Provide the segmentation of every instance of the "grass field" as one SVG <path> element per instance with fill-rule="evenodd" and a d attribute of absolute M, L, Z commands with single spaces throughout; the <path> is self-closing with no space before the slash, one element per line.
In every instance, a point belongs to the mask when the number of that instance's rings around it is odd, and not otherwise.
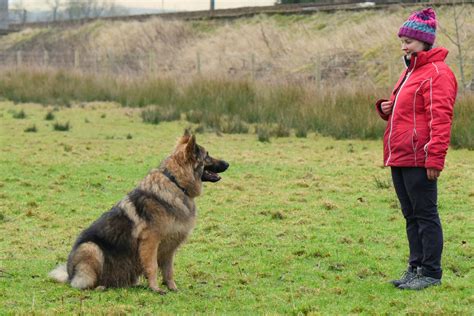
<path fill-rule="evenodd" d="M 474 309 L 473 283 L 474 227 L 474 151 L 451 149 L 439 183 L 439 209 L 444 226 L 445 248 L 443 257 L 444 277 L 442 286 L 419 292 L 405 292 L 394 289 L 386 282 L 405 269 L 407 250 L 403 219 L 390 181 L 389 170 L 381 167 L 381 141 L 342 141 L 310 133 L 306 139 L 293 137 L 273 139 L 268 143 L 259 143 L 255 135 L 198 134 L 198 141 L 214 155 L 229 161 L 231 166 L 217 184 L 205 184 L 204 195 L 197 199 L 199 214 L 197 226 L 189 241 L 177 254 L 175 279 L 181 292 L 161 296 L 149 291 L 144 285 L 134 288 L 83 292 L 50 281 L 46 274 L 57 264 L 65 261 L 71 246 L 80 231 L 119 200 L 171 151 L 176 139 L 189 124 L 184 121 L 151 125 L 142 123 L 139 110 L 120 107 L 116 105 L 95 103 L 56 109 L 53 120 L 45 120 L 46 113 L 54 109 L 37 105 L 0 102 L 0 314 L 17 313 L 52 313 L 117 314 L 121 313 L 220 314 L 360 314 L 471 314 Z M 70 131 L 55 131 L 53 124 L 64 126 L 68 121 Z"/>

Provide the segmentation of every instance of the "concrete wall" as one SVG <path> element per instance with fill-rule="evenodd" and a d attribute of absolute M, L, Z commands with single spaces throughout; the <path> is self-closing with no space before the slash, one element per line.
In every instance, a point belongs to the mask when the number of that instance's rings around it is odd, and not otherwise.
<path fill-rule="evenodd" d="M 0 0 L 0 30 L 4 30 L 8 29 L 9 24 L 8 7 L 8 0 Z"/>

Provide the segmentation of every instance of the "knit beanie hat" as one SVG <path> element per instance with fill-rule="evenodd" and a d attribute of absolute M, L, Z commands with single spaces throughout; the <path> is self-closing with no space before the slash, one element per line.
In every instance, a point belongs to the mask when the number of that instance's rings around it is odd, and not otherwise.
<path fill-rule="evenodd" d="M 408 19 L 401 27 L 398 33 L 399 38 L 403 36 L 433 45 L 436 35 L 436 28 L 437 24 L 436 15 L 435 11 L 431 8 L 427 8 L 420 11 L 416 11 L 412 13 Z"/>

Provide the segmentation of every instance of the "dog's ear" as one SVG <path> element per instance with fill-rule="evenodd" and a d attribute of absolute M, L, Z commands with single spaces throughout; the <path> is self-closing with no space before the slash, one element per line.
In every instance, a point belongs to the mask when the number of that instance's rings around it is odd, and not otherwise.
<path fill-rule="evenodd" d="M 197 149 L 197 147 L 195 135 L 191 135 L 186 145 L 186 155 L 188 159 L 192 159 L 195 158 Z"/>
<path fill-rule="evenodd" d="M 186 129 L 185 129 L 183 134 L 182 136 L 178 138 L 177 145 L 186 144 L 187 144 L 191 137 L 191 133 L 189 128 L 188 128 Z"/>

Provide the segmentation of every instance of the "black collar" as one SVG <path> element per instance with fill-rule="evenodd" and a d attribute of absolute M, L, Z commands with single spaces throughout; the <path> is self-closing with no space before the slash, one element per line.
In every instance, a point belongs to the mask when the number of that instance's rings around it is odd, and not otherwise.
<path fill-rule="evenodd" d="M 187 190 L 181 186 L 179 184 L 177 180 L 173 174 L 167 169 L 165 168 L 162 172 L 165 176 L 179 188 L 184 194 L 188 195 Z"/>

